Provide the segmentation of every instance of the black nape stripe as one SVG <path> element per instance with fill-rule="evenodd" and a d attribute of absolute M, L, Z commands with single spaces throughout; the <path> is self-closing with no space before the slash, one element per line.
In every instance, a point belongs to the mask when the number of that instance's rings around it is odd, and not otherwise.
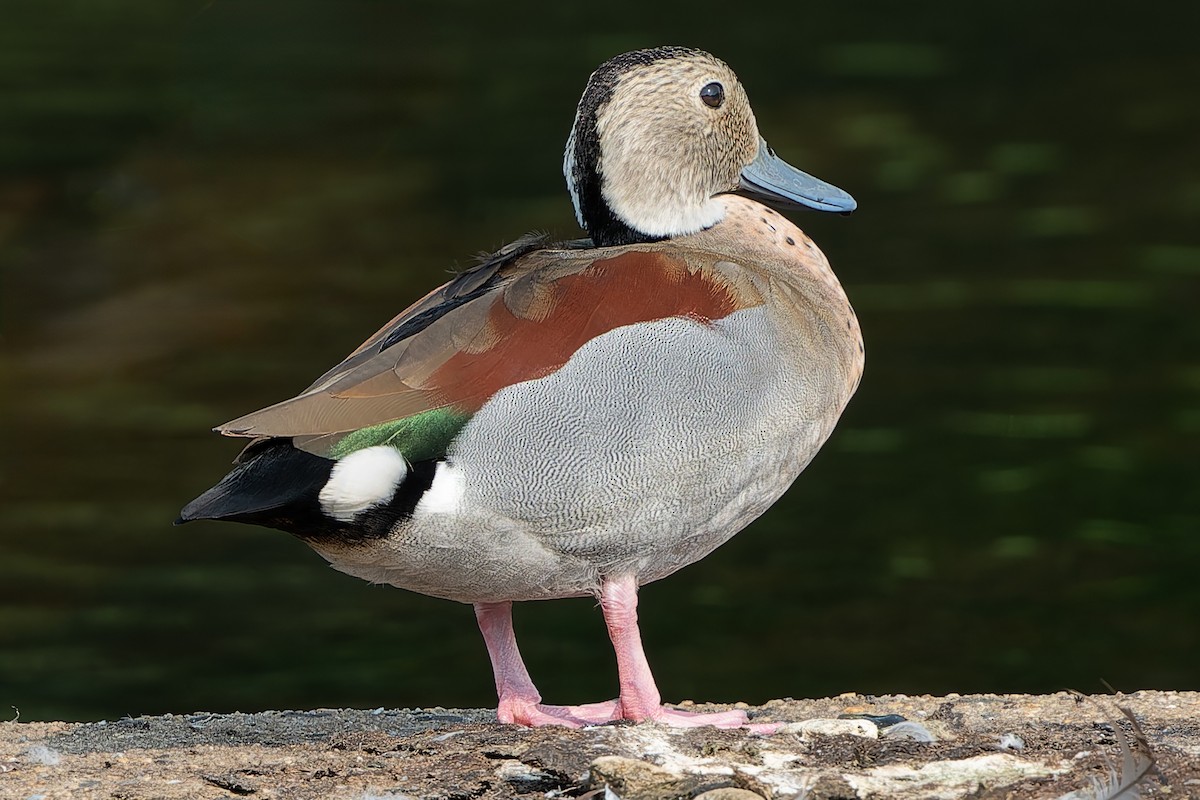
<path fill-rule="evenodd" d="M 411 464 L 408 473 L 389 502 L 360 512 L 352 522 L 343 522 L 327 516 L 320 507 L 319 494 L 331 475 L 334 461 L 296 449 L 290 439 L 270 439 L 253 445 L 242 454 L 233 470 L 217 484 L 185 507 L 175 524 L 205 519 L 241 522 L 279 529 L 310 542 L 331 541 L 354 544 L 387 536 L 398 523 L 410 518 L 421 498 L 432 484 L 439 460 L 419 461 Z"/>
<path fill-rule="evenodd" d="M 592 74 L 578 107 L 574 135 L 573 166 L 571 180 L 578 197 L 580 215 L 585 228 L 596 245 L 601 247 L 658 241 L 665 240 L 666 236 L 653 236 L 637 231 L 615 216 L 603 197 L 600 177 L 596 167 L 601 156 L 597 120 L 600 109 L 610 101 L 620 76 L 632 67 L 646 65 L 669 59 L 699 55 L 702 51 L 691 48 L 668 46 L 634 51 L 616 56 L 603 64 Z"/>

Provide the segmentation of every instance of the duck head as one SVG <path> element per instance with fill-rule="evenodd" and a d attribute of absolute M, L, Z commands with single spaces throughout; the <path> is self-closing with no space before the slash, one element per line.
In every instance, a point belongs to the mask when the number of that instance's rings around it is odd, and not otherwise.
<path fill-rule="evenodd" d="M 579 223 L 599 246 L 658 240 L 698 232 L 721 221 L 725 209 L 715 196 L 735 191 L 777 208 L 808 208 L 847 213 L 857 206 L 848 194 L 791 166 L 777 157 L 760 135 L 744 89 L 728 65 L 704 51 L 679 47 L 662 47 L 624 53 L 604 63 L 592 74 L 578 107 L 564 157 L 564 172 Z"/>

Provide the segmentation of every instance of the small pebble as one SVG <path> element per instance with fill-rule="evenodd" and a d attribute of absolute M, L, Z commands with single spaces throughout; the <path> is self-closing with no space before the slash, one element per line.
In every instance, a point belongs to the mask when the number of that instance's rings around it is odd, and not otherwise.
<path fill-rule="evenodd" d="M 58 752 L 44 745 L 35 745 L 26 750 L 25 757 L 32 763 L 48 766 L 55 766 L 61 763 L 61 757 Z"/>
<path fill-rule="evenodd" d="M 893 726 L 907 720 L 902 715 L 892 714 L 879 715 L 866 713 L 853 713 L 847 712 L 839 715 L 839 718 L 846 719 L 865 719 L 871 721 L 881 729 Z"/>
<path fill-rule="evenodd" d="M 506 759 L 495 769 L 495 774 L 504 781 L 514 784 L 534 784 L 542 782 L 553 777 L 547 772 L 534 768 L 515 759 Z"/>
<path fill-rule="evenodd" d="M 682 776 L 651 763 L 621 756 L 602 756 L 591 763 L 589 768 L 590 784 L 597 788 L 603 786 L 622 800 L 657 800 L 664 797 L 687 797 L 696 788 L 700 780 L 698 776 Z"/>
<path fill-rule="evenodd" d="M 763 796 L 743 788 L 726 787 L 707 791 L 695 796 L 692 800 L 763 800 Z"/>
<path fill-rule="evenodd" d="M 937 741 L 935 736 L 921 723 L 910 721 L 904 721 L 886 728 L 883 734 L 884 738 L 895 740 L 903 740 L 927 743 L 932 743 Z"/>
<path fill-rule="evenodd" d="M 811 719 L 800 722 L 786 723 L 776 733 L 794 733 L 805 737 L 813 735 L 831 736 L 848 735 L 874 739 L 879 738 L 879 729 L 872 721 L 861 719 Z"/>
<path fill-rule="evenodd" d="M 1005 733 L 1000 737 L 999 744 L 999 748 L 1005 750 L 1023 750 L 1025 747 L 1025 742 L 1020 736 L 1010 733 Z"/>

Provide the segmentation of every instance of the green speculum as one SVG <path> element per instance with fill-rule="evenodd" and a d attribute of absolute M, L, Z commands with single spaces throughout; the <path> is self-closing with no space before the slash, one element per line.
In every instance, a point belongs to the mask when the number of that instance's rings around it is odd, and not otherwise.
<path fill-rule="evenodd" d="M 426 411 L 409 417 L 372 426 L 351 432 L 338 441 L 330 451 L 331 458 L 340 459 L 353 452 L 369 447 L 383 445 L 396 448 L 411 462 L 438 458 L 445 455 L 450 443 L 470 419 L 470 415 L 447 408 Z"/>

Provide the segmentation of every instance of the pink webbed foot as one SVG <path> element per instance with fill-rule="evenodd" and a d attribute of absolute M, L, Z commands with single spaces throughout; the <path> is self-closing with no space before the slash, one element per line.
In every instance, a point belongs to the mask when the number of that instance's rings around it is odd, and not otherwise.
<path fill-rule="evenodd" d="M 560 706 L 544 704 L 529 698 L 502 698 L 496 711 L 500 722 L 535 727 L 554 725 L 576 728 L 608 722 L 619 717 L 618 705 L 616 701 L 612 701 L 574 706 Z"/>
<path fill-rule="evenodd" d="M 500 722 L 534 727 L 546 725 L 557 725 L 577 728 L 607 722 L 619 717 L 619 702 L 612 701 L 576 706 L 557 706 L 542 704 L 540 695 L 531 680 L 521 658 L 512 627 L 511 602 L 476 604 L 475 611 L 492 662 L 499 699 L 497 713 Z"/>
<path fill-rule="evenodd" d="M 738 710 L 709 713 L 685 711 L 661 706 L 660 695 L 650 670 L 641 642 L 637 616 L 637 582 L 632 576 L 619 576 L 605 581 L 601 588 L 601 605 L 605 620 L 616 655 L 621 686 L 620 708 L 621 718 L 636 721 L 650 721 L 677 727 L 692 727 L 747 728 L 756 733 L 767 734 L 775 732 L 779 725 L 765 724 L 751 725 L 746 714 Z"/>
<path fill-rule="evenodd" d="M 771 734 L 779 727 L 775 724 L 750 724 L 744 712 L 737 710 L 711 713 L 685 711 L 663 706 L 644 654 L 637 625 L 637 584 L 632 577 L 626 576 L 604 582 L 601 594 L 601 605 L 616 654 L 622 693 L 617 700 L 574 706 L 544 705 L 521 659 L 512 627 L 510 602 L 476 604 L 475 609 L 493 667 L 499 699 L 497 714 L 499 722 L 533 727 L 555 725 L 575 728 L 620 721 L 651 722 L 678 727 L 745 728 L 755 733 Z"/>
<path fill-rule="evenodd" d="M 657 708 L 646 713 L 623 715 L 622 718 L 637 721 L 648 721 L 674 727 L 689 728 L 707 726 L 728 729 L 745 729 L 753 733 L 764 735 L 773 734 L 780 727 L 780 723 L 750 723 L 748 717 L 743 711 L 737 710 L 718 712 L 692 712 L 659 705 Z"/>
<path fill-rule="evenodd" d="M 772 735 L 781 727 L 781 723 L 750 723 L 747 715 L 741 711 L 714 712 L 708 713 L 688 712 L 662 707 L 663 716 L 655 719 L 658 723 L 679 727 L 690 727 L 709 726 L 730 729 L 744 729 L 754 734 L 765 735 Z"/>
<path fill-rule="evenodd" d="M 741 711 L 711 712 L 707 713 L 683 711 L 664 706 L 660 706 L 657 710 L 650 713 L 645 719 L 669 726 L 690 728 L 708 726 L 722 728 L 738 728 L 745 727 L 749 724 L 747 715 Z"/>
<path fill-rule="evenodd" d="M 618 700 L 575 706 L 559 706 L 543 704 L 529 699 L 506 698 L 500 703 L 497 713 L 500 722 L 536 727 L 547 725 L 557 725 L 575 728 L 624 721 L 653 723 L 684 728 L 708 726 L 728 729 L 743 728 L 766 734 L 774 731 L 778 725 L 751 725 L 743 711 L 733 711 L 705 713 L 684 711 L 664 706 L 645 714 L 625 714 Z"/>

